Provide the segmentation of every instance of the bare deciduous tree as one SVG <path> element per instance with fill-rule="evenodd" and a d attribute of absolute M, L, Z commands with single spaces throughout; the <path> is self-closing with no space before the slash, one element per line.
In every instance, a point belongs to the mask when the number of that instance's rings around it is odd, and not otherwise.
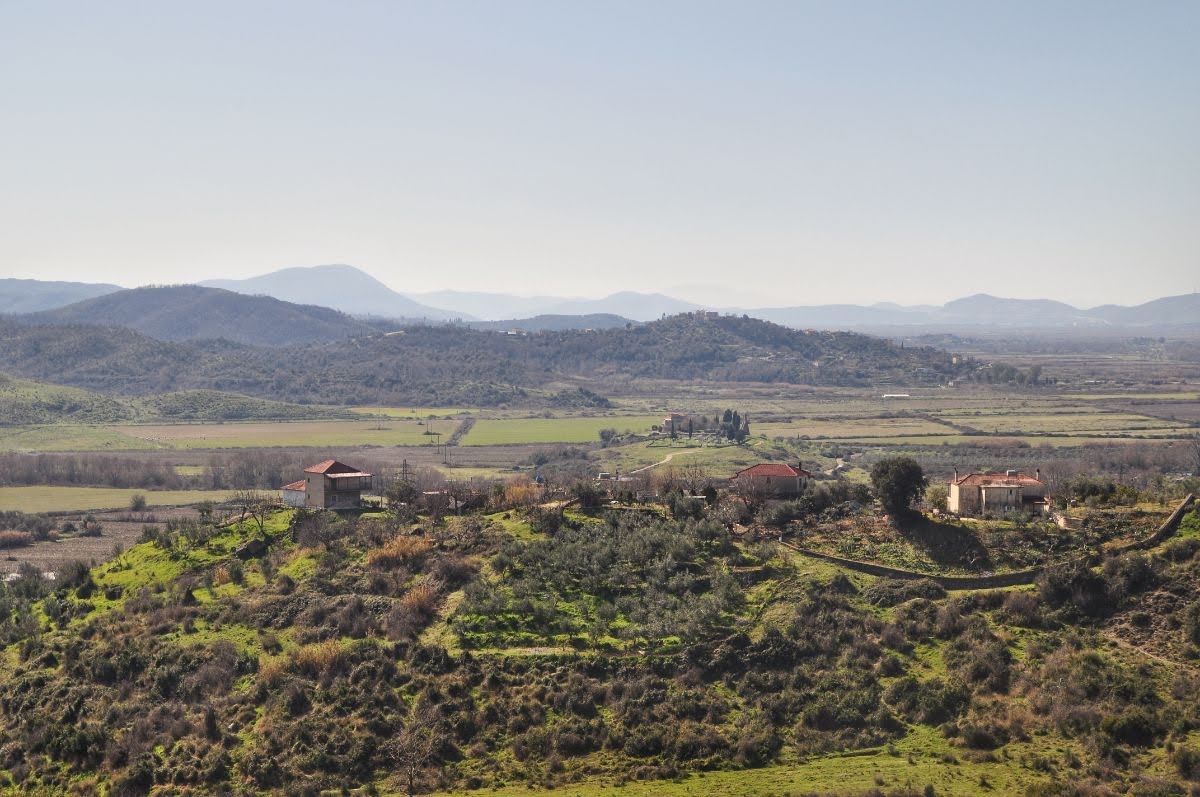
<path fill-rule="evenodd" d="M 403 783 L 407 797 L 416 795 L 423 775 L 436 756 L 442 744 L 443 736 L 439 718 L 430 711 L 415 712 L 403 729 L 388 742 L 387 749 L 389 757 L 395 766 Z"/>

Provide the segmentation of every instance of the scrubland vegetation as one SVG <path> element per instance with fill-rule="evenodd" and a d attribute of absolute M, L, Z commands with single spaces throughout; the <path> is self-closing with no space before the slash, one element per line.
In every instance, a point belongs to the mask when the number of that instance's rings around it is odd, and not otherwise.
<path fill-rule="evenodd" d="M 1173 793 L 1196 775 L 1200 705 L 1194 662 L 1200 655 L 1200 519 L 1190 513 L 1175 538 L 1154 551 L 1110 557 L 1097 566 L 1052 566 L 1030 588 L 950 593 L 932 582 L 890 581 L 819 565 L 771 543 L 731 534 L 724 502 L 679 514 L 623 509 L 567 512 L 553 522 L 518 484 L 493 496 L 489 513 L 430 520 L 374 512 L 355 517 L 288 511 L 223 527 L 193 519 L 146 525 L 141 541 L 102 566 L 66 568 L 55 583 L 27 570 L 0 588 L 0 724 L 0 773 L 26 790 L 106 789 L 115 795 L 184 789 L 303 793 L 365 786 L 386 791 L 415 790 L 532 787 L 686 779 L 660 788 L 684 792 L 712 779 L 759 794 L 788 782 L 806 790 L 954 793 L 1002 788 L 1032 794 Z M 801 517 L 828 512 L 850 495 L 808 498 Z M 13 516 L 8 525 L 36 527 L 37 519 Z"/>

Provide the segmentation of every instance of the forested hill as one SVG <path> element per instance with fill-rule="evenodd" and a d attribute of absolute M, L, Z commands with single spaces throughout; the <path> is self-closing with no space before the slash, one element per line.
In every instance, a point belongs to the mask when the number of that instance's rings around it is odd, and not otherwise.
<path fill-rule="evenodd" d="M 881 339 L 854 333 L 798 331 L 756 319 L 733 317 L 709 318 L 684 314 L 637 327 L 592 331 L 572 330 L 519 335 L 474 330 L 458 326 L 414 326 L 398 332 L 284 348 L 241 345 L 222 341 L 163 342 L 126 329 L 85 326 L 31 325 L 0 319 L 0 372 L 108 392 L 135 394 L 186 389 L 214 389 L 267 398 L 328 404 L 449 402 L 485 405 L 523 399 L 527 391 L 561 379 L 618 377 L 752 381 L 826 385 L 937 385 L 964 372 L 970 365 L 954 363 L 949 353 L 931 348 L 903 348 Z"/>
<path fill-rule="evenodd" d="M 161 340 L 221 339 L 261 346 L 281 346 L 362 336 L 371 333 L 371 327 L 338 311 L 319 306 L 294 304 L 265 296 L 248 296 L 221 289 L 185 285 L 123 290 L 24 317 L 25 322 L 40 324 L 77 324 L 122 326 Z"/>

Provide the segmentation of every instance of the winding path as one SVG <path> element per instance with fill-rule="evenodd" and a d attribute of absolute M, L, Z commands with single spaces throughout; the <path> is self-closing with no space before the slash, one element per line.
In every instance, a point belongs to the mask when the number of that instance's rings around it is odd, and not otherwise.
<path fill-rule="evenodd" d="M 675 456 L 693 453 L 702 449 L 684 449 L 686 450 L 674 451 L 669 454 L 663 459 L 659 461 L 627 472 L 627 475 L 633 475 L 670 463 Z"/>

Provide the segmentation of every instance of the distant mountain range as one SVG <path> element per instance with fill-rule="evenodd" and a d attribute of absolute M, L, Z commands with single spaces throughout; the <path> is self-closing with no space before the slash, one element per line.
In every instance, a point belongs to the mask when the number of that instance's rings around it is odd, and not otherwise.
<path fill-rule="evenodd" d="M 42 281 L 38 280 L 3 278 L 0 282 L 0 314 L 29 313 L 52 309 L 121 290 L 118 285 L 70 282 Z"/>
<path fill-rule="evenodd" d="M 376 331 L 366 323 L 330 308 L 311 305 L 299 305 L 264 296 L 248 296 L 220 289 L 186 285 L 123 290 L 51 310 L 18 316 L 26 324 L 51 325 L 85 325 L 127 328 L 159 340 L 170 341 L 209 339 L 264 346 L 282 346 L 321 341 L 339 340 L 366 335 Z"/>
<path fill-rule="evenodd" d="M 423 304 L 399 293 L 357 268 L 341 264 L 287 268 L 251 278 L 238 280 L 227 279 L 205 280 L 197 284 L 206 287 L 218 288 L 243 294 L 268 296 L 288 302 L 329 307 L 351 315 L 403 319 L 448 320 L 455 317 L 474 318 L 461 312 L 447 311 Z"/>
<path fill-rule="evenodd" d="M 450 290 L 408 295 L 398 293 L 359 269 L 345 265 L 287 268 L 245 280 L 208 280 L 199 284 L 252 296 L 267 296 L 287 302 L 326 307 L 360 318 L 443 321 L 452 320 L 478 324 L 483 328 L 518 329 L 533 331 L 572 328 L 605 328 L 701 309 L 699 305 L 659 293 L 618 292 L 597 300 L 546 296 L 524 297 L 493 293 Z M 747 315 L 796 328 L 879 330 L 898 328 L 1059 328 L 1066 329 L 1157 328 L 1187 325 L 1200 328 L 1200 293 L 1162 298 L 1136 306 L 1107 305 L 1084 310 L 1059 301 L 1043 299 L 1014 299 L 978 294 L 938 305 L 905 306 L 889 303 L 866 305 L 841 304 L 756 308 L 707 308 L 726 314 Z M 0 313 L 32 313 L 57 308 L 85 299 L 120 291 L 117 286 L 76 283 L 46 283 L 33 280 L 0 280 Z"/>

